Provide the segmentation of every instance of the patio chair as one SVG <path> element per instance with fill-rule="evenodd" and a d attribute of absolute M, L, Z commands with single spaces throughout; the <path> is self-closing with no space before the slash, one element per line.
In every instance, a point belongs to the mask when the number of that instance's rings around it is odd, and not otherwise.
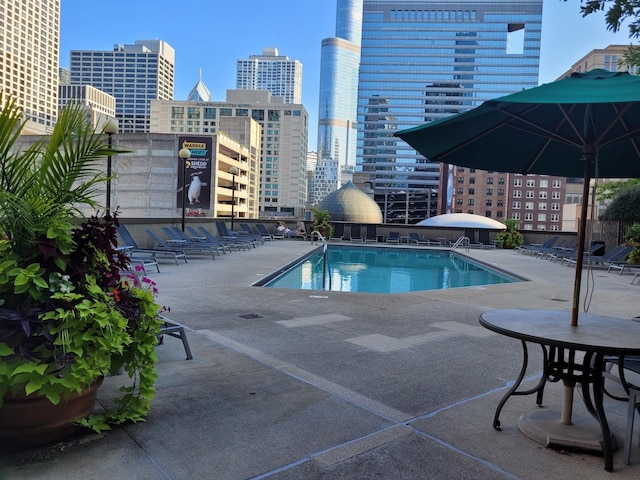
<path fill-rule="evenodd" d="M 157 337 L 158 339 L 158 345 L 162 345 L 164 341 L 163 335 L 167 335 L 176 338 L 178 338 L 182 341 L 187 360 L 194 359 L 189 345 L 184 326 L 167 318 L 161 314 L 160 317 L 163 322 Z"/>
<path fill-rule="evenodd" d="M 630 460 L 633 432 L 636 411 L 640 413 L 640 387 L 628 381 L 629 374 L 636 375 L 640 375 L 640 356 L 623 356 L 621 357 L 609 357 L 605 359 L 603 377 L 616 383 L 622 386 L 626 393 L 626 397 L 622 397 L 611 393 L 605 386 L 604 391 L 608 396 L 614 399 L 628 402 L 627 418 L 624 441 L 623 462 L 629 466 Z"/>
<path fill-rule="evenodd" d="M 260 234 L 255 233 L 247 223 L 240 223 L 239 226 L 242 229 L 237 233 L 244 238 L 248 238 L 254 240 L 258 242 L 262 245 L 264 244 L 265 240 Z"/>
<path fill-rule="evenodd" d="M 177 252 L 173 250 L 169 250 L 154 248 L 146 248 L 140 247 L 127 227 L 122 223 L 117 230 L 119 236 L 124 243 L 124 247 L 130 247 L 128 252 L 131 256 L 132 260 L 135 256 L 140 261 L 145 261 L 150 262 L 151 257 L 154 261 L 157 256 L 169 256 L 174 258 L 176 265 L 179 265 L 178 258 L 182 258 L 187 263 L 186 253 L 182 252 Z M 156 266 L 159 272 L 159 267 L 156 260 Z"/>
<path fill-rule="evenodd" d="M 191 253 L 209 253 L 214 261 L 215 260 L 216 252 L 212 247 L 206 245 L 202 246 L 187 244 L 187 242 L 173 243 L 167 241 L 150 229 L 146 229 L 145 232 L 157 243 L 157 247 L 167 251 L 172 251 L 178 253 L 180 252 L 186 255 L 187 250 Z"/>
<path fill-rule="evenodd" d="M 408 235 L 409 239 L 409 243 L 413 243 L 417 245 L 425 245 L 430 246 L 430 242 L 431 241 L 422 239 L 418 233 L 416 232 L 409 232 Z"/>
<path fill-rule="evenodd" d="M 377 229 L 376 225 L 370 224 L 372 225 L 367 225 L 365 231 L 365 243 L 378 243 Z"/>
<path fill-rule="evenodd" d="M 349 238 L 350 242 L 355 243 L 364 243 L 364 238 L 362 235 L 362 225 L 360 224 L 352 224 L 350 227 L 350 236 Z"/>
<path fill-rule="evenodd" d="M 396 231 L 392 231 L 391 233 L 390 231 L 386 239 L 386 243 L 399 244 L 400 244 L 400 233 Z"/>

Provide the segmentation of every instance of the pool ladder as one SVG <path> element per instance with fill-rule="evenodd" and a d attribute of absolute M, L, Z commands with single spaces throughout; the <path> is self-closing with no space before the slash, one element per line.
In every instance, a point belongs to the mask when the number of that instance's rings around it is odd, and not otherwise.
<path fill-rule="evenodd" d="M 324 236 L 319 232 L 320 231 L 315 230 L 311 232 L 310 238 L 311 236 L 311 242 L 315 241 L 314 240 L 314 235 L 317 237 L 316 242 L 319 240 L 323 241 L 323 260 L 322 283 L 322 289 L 326 290 L 327 266 L 327 242 Z M 329 290 L 331 290 L 331 279 L 329 276 Z"/>
<path fill-rule="evenodd" d="M 470 239 L 465 236 L 461 236 L 451 247 L 451 252 L 455 251 L 457 247 L 461 247 L 465 248 L 465 251 L 468 252 L 469 250 Z"/>

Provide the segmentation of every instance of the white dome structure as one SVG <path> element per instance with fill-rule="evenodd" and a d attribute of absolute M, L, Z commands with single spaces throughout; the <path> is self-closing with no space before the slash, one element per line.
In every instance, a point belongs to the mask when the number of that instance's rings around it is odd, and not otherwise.
<path fill-rule="evenodd" d="M 338 221 L 360 223 L 378 224 L 382 223 L 382 213 L 376 202 L 352 183 L 350 180 L 338 190 L 331 193 L 321 200 L 316 208 L 328 211 L 331 221 Z"/>
<path fill-rule="evenodd" d="M 444 214 L 428 218 L 416 224 L 419 226 L 446 227 L 470 228 L 475 229 L 506 229 L 506 225 L 493 219 L 479 215 L 463 213 L 453 213 L 451 214 Z"/>

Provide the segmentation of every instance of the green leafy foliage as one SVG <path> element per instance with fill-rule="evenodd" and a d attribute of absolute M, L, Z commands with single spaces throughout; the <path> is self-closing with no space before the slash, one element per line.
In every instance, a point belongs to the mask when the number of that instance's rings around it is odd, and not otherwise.
<path fill-rule="evenodd" d="M 101 378 L 124 367 L 132 384 L 122 388 L 115 410 L 79 421 L 84 425 L 99 431 L 127 421 L 142 421 L 149 409 L 157 376 L 155 347 L 161 323 L 160 308 L 155 299 L 155 283 L 135 276 L 121 277 L 120 272 L 129 268 L 128 258 L 117 249 L 117 214 L 83 220 L 77 207 L 82 204 L 96 206 L 93 198 L 95 186 L 107 179 L 97 164 L 108 154 L 119 153 L 106 147 L 104 136 L 85 123 L 85 114 L 81 108 L 72 106 L 61 113 L 51 137 L 21 152 L 16 143 L 21 129 L 20 114 L 12 100 L 4 100 L 0 93 L 0 214 L 0 316 L 0 409 L 5 395 L 40 395 L 55 404 L 88 387 Z"/>
<path fill-rule="evenodd" d="M 318 209 L 315 205 L 312 210 L 312 231 L 318 231 L 327 239 L 331 237 L 333 231 L 333 227 L 330 223 L 330 216 L 329 211 Z"/>
<path fill-rule="evenodd" d="M 614 221 L 632 221 L 630 222 L 640 221 L 640 185 L 632 185 L 619 191 L 615 197 L 611 201 L 604 213 L 599 217 L 603 220 Z"/>
<path fill-rule="evenodd" d="M 519 222 L 515 219 L 505 219 L 506 230 L 499 232 L 496 236 L 495 241 L 502 242 L 503 248 L 508 248 L 512 249 L 523 244 L 524 240 L 523 235 L 519 231 Z"/>

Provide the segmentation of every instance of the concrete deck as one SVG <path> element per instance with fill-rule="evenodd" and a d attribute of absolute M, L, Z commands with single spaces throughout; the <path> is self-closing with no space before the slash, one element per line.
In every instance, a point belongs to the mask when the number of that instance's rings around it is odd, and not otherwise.
<path fill-rule="evenodd" d="M 161 273 L 149 274 L 159 284 L 161 304 L 171 306 L 170 318 L 187 326 L 194 359 L 187 362 L 180 340 L 167 337 L 159 349 L 157 393 L 147 421 L 98 435 L 80 435 L 59 444 L 23 452 L 0 454 L 0 479 L 218 479 L 478 479 L 601 478 L 634 479 L 640 478 L 640 449 L 635 438 L 631 466 L 621 464 L 621 447 L 614 457 L 614 473 L 604 472 L 602 456 L 546 448 L 524 437 L 517 428 L 518 417 L 536 408 L 534 396 L 512 397 L 502 411 L 502 432 L 491 428 L 495 407 L 519 370 L 522 352 L 519 342 L 484 330 L 477 322 L 481 311 L 497 308 L 571 308 L 574 269 L 504 250 L 470 250 L 469 256 L 525 276 L 531 281 L 514 284 L 390 295 L 287 290 L 250 287 L 253 282 L 314 247 L 305 241 L 273 241 L 251 251 L 230 253 L 215 260 L 192 257 L 188 264 L 161 263 Z M 589 298 L 589 312 L 631 318 L 640 314 L 640 285 L 631 285 L 632 276 L 598 270 L 583 275 L 583 297 Z M 606 406 L 613 433 L 622 439 L 627 404 L 607 400 Z M 562 385 L 547 384 L 543 408 L 560 409 Z M 99 402 L 107 403 L 120 379 L 108 377 L 99 392 Z M 539 373 L 539 352 L 532 348 L 530 385 Z M 577 392 L 574 413 L 584 412 Z"/>

